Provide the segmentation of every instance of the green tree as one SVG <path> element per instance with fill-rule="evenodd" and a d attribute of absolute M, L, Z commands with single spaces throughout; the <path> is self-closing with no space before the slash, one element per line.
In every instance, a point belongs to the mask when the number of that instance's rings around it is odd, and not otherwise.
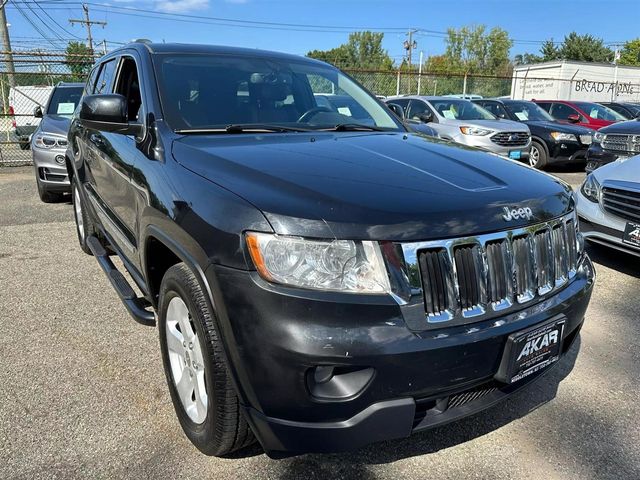
<path fill-rule="evenodd" d="M 619 64 L 623 65 L 640 66 L 640 38 L 635 39 L 625 42 L 620 54 Z"/>
<path fill-rule="evenodd" d="M 445 57 L 448 64 L 450 73 L 456 73 L 471 74 L 476 73 L 501 75 L 507 73 L 510 67 L 509 52 L 513 44 L 506 31 L 500 28 L 496 27 L 487 32 L 484 25 L 466 27 L 458 29 L 449 28 L 447 32 Z"/>
<path fill-rule="evenodd" d="M 68 43 L 65 53 L 65 63 L 76 80 L 83 80 L 88 74 L 94 62 L 94 59 L 90 48 L 83 43 L 74 41 Z"/>
<path fill-rule="evenodd" d="M 307 53 L 308 57 L 318 59 L 347 69 L 352 68 L 362 69 L 393 70 L 393 62 L 388 53 L 382 46 L 384 34 L 367 31 L 362 32 L 355 32 L 350 34 L 347 43 L 343 44 L 338 47 L 328 50 L 314 50 Z"/>
<path fill-rule="evenodd" d="M 554 42 L 552 38 L 544 41 L 540 49 L 541 56 L 539 61 L 552 61 L 560 59 L 560 54 L 559 49 Z"/>
<path fill-rule="evenodd" d="M 525 65 L 542 62 L 543 61 L 542 57 L 535 54 L 527 53 L 519 54 L 515 55 L 513 62 L 515 66 L 521 65 Z"/>
<path fill-rule="evenodd" d="M 611 62 L 613 59 L 613 51 L 604 45 L 604 41 L 600 38 L 595 37 L 589 34 L 580 35 L 572 31 L 569 35 L 565 36 L 564 40 L 559 50 L 559 57 L 563 59 L 568 60 L 591 62 Z"/>

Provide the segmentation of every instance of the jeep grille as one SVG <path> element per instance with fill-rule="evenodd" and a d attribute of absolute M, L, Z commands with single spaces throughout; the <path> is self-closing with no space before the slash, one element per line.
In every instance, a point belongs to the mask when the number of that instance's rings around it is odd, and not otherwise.
<path fill-rule="evenodd" d="M 452 324 L 467 323 L 495 316 L 542 297 L 563 287 L 576 275 L 578 257 L 578 243 L 575 217 L 572 213 L 564 217 L 525 228 L 471 237 L 441 241 L 401 244 L 409 273 L 418 268 L 419 275 L 406 275 L 417 283 L 411 292 L 421 291 L 428 328 L 434 328 L 444 321 Z M 412 257 L 416 259 L 415 264 L 411 262 Z"/>

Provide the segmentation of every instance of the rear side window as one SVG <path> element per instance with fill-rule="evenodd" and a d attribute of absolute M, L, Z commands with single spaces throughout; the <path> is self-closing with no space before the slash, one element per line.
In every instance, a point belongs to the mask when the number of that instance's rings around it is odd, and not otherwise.
<path fill-rule="evenodd" d="M 113 59 L 102 64 L 97 80 L 94 87 L 93 92 L 95 94 L 109 93 L 111 90 L 117 62 Z"/>

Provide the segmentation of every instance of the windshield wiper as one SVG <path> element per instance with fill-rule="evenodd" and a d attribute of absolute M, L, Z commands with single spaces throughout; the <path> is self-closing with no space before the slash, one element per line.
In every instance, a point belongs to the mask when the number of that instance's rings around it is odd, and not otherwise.
<path fill-rule="evenodd" d="M 331 128 L 325 129 L 322 130 L 331 131 L 385 131 L 385 129 L 376 126 L 372 126 L 363 124 L 353 123 L 340 123 Z"/>
<path fill-rule="evenodd" d="M 198 134 L 221 133 L 244 133 L 267 132 L 303 132 L 312 131 L 303 128 L 280 125 L 250 123 L 248 124 L 231 124 L 224 127 L 212 128 L 178 129 L 175 133 L 184 134 Z"/>

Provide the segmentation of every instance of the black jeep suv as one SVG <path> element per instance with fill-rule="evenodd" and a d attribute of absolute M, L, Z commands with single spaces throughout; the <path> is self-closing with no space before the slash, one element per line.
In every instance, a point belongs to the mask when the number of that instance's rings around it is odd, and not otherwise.
<path fill-rule="evenodd" d="M 595 276 L 577 232 L 574 197 L 568 185 L 503 158 L 407 132 L 390 110 L 340 70 L 312 59 L 255 50 L 220 47 L 132 43 L 101 58 L 93 69 L 69 131 L 68 165 L 80 248 L 94 255 L 133 318 L 145 325 L 157 325 L 166 376 L 176 413 L 187 436 L 204 454 L 223 455 L 258 439 L 268 454 L 349 450 L 382 439 L 400 438 L 484 409 L 538 378 L 570 348 L 582 324 Z M 318 104 L 315 94 L 350 96 L 358 110 Z M 110 256 L 119 256 L 132 281 L 117 269 Z"/>
<path fill-rule="evenodd" d="M 472 100 L 498 117 L 525 123 L 530 128 L 532 139 L 532 146 L 529 161 L 530 165 L 536 168 L 541 169 L 551 164 L 562 164 L 578 162 L 584 162 L 587 150 L 592 141 L 593 130 L 580 126 L 564 124 L 557 121 L 546 111 L 533 102 L 521 100 L 499 99 Z"/>

